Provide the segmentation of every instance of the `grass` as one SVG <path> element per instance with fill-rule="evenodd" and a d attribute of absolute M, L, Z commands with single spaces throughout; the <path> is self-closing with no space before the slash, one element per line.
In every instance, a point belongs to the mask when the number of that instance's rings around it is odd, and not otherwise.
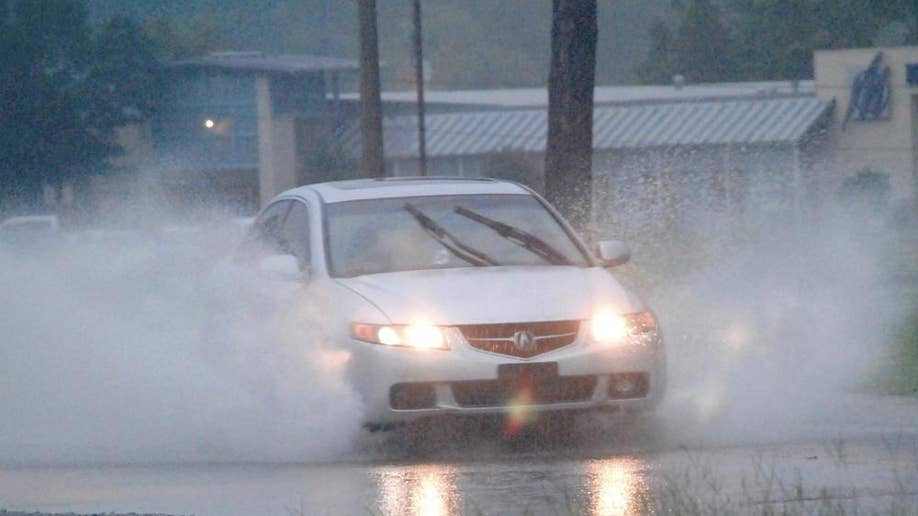
<path fill-rule="evenodd" d="M 885 372 L 886 376 L 880 384 L 884 393 L 899 395 L 918 395 L 918 235 L 909 224 L 909 230 L 899 228 L 896 239 L 896 252 L 888 265 L 892 281 L 896 284 L 900 300 L 907 308 L 906 312 L 908 315 L 902 325 L 894 330 L 889 366 Z"/>
<path fill-rule="evenodd" d="M 913 311 L 912 315 L 896 336 L 896 341 L 890 359 L 890 365 L 881 384 L 882 391 L 889 394 L 918 396 L 918 314 Z"/>
<path fill-rule="evenodd" d="M 900 232 L 896 247 L 899 252 L 893 256 L 888 264 L 890 275 L 890 281 L 894 283 L 898 292 L 898 300 L 905 308 L 906 316 L 901 324 L 891 332 L 892 342 L 887 366 L 882 372 L 882 377 L 877 381 L 878 391 L 885 394 L 918 396 L 918 234 Z"/>
<path fill-rule="evenodd" d="M 885 441 L 888 455 L 882 462 L 890 464 L 891 477 L 884 489 L 814 485 L 803 479 L 799 470 L 794 474 L 782 473 L 761 458 L 752 458 L 751 465 L 734 478 L 726 476 L 695 453 L 687 452 L 688 465 L 677 472 L 665 472 L 629 494 L 626 498 L 606 506 L 593 500 L 584 500 L 568 487 L 560 487 L 555 496 L 545 496 L 543 507 L 535 503 L 519 514 L 589 515 L 600 514 L 636 515 L 683 515 L 704 516 L 727 515 L 782 516 L 877 515 L 902 516 L 918 514 L 918 487 L 915 482 L 918 471 L 918 451 L 910 440 L 892 439 Z M 826 460 L 839 470 L 850 471 L 851 464 L 843 441 L 827 444 L 827 452 L 818 460 Z"/>

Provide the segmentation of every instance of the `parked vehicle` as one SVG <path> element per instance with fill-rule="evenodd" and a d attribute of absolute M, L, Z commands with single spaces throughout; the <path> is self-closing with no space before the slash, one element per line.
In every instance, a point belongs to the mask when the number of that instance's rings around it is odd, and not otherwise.
<path fill-rule="evenodd" d="M 665 390 L 665 353 L 661 331 L 652 310 L 620 284 L 609 270 L 631 258 L 627 246 L 620 242 L 600 242 L 595 256 L 542 196 L 516 183 L 484 179 L 393 178 L 322 183 L 289 190 L 273 199 L 259 214 L 235 261 L 254 267 L 278 286 L 293 285 L 295 294 L 321 312 L 321 334 L 346 352 L 349 376 L 363 399 L 366 423 L 381 424 L 441 414 L 486 414 L 620 408 L 639 411 L 653 409 Z"/>
<path fill-rule="evenodd" d="M 17 216 L 8 218 L 0 222 L 0 246 L 20 247 L 45 244 L 57 238 L 60 232 L 58 217 L 54 215 L 32 215 L 30 216 Z"/>

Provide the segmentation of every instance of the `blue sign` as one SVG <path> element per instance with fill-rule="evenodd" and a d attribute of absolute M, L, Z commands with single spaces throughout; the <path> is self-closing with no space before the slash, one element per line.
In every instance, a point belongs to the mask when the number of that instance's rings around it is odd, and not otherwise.
<path fill-rule="evenodd" d="M 883 63 L 883 52 L 878 52 L 872 61 L 869 67 L 857 74 L 852 84 L 850 101 L 843 125 L 843 130 L 847 125 L 848 121 L 852 119 L 859 121 L 871 121 L 889 118 L 890 114 L 889 104 L 890 96 L 890 68 Z"/>

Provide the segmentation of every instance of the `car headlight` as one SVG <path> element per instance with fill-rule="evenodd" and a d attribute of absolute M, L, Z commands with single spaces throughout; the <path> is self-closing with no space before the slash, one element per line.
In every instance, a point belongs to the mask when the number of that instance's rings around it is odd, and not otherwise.
<path fill-rule="evenodd" d="M 598 311 L 590 322 L 591 337 L 593 341 L 605 345 L 615 345 L 623 343 L 629 337 L 655 335 L 657 328 L 656 320 L 651 311 L 620 314 L 609 311 Z"/>
<path fill-rule="evenodd" d="M 450 349 L 444 329 L 435 325 L 423 324 L 397 325 L 383 325 L 360 323 L 353 323 L 351 329 L 352 338 L 359 340 L 387 346 L 398 346 L 422 349 Z"/>

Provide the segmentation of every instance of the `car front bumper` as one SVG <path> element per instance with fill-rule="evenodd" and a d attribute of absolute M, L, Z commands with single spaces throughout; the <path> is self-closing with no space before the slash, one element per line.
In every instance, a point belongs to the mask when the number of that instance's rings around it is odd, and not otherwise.
<path fill-rule="evenodd" d="M 421 350 L 383 346 L 355 340 L 350 342 L 350 375 L 364 402 L 364 421 L 371 423 L 391 423 L 442 414 L 490 414 L 591 409 L 598 408 L 640 410 L 652 409 L 661 399 L 665 390 L 665 353 L 661 337 L 631 337 L 616 346 L 605 346 L 588 341 L 582 330 L 575 341 L 567 346 L 526 359 L 479 350 L 464 342 L 454 344 L 450 350 Z M 522 377 L 507 378 L 507 370 L 524 371 Z"/>

